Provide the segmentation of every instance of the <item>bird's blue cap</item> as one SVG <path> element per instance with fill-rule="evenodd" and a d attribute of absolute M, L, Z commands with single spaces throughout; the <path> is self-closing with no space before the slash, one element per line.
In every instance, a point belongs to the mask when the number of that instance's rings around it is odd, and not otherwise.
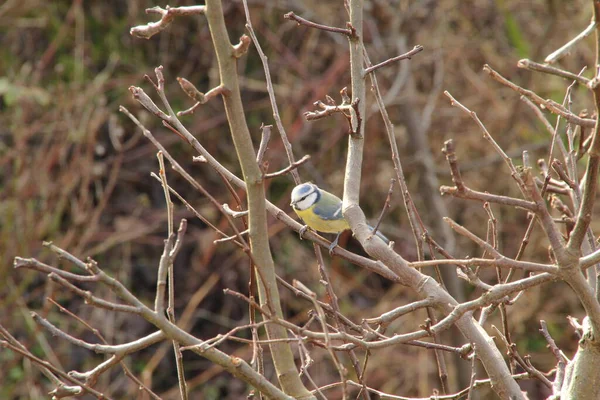
<path fill-rule="evenodd" d="M 294 202 L 294 200 L 298 200 L 313 192 L 317 191 L 317 186 L 311 183 L 305 183 L 297 186 L 292 190 L 291 196 L 292 200 L 292 205 Z"/>
<path fill-rule="evenodd" d="M 314 185 L 310 183 L 305 183 L 295 187 L 292 192 L 292 195 L 301 196 L 303 196 L 312 192 L 315 190 Z"/>

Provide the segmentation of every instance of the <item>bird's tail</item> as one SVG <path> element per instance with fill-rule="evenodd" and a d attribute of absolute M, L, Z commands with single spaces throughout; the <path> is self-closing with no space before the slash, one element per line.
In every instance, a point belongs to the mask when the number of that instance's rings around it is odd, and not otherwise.
<path fill-rule="evenodd" d="M 387 237 L 378 230 L 375 233 L 375 235 L 379 237 L 381 239 L 387 244 L 389 245 L 390 241 Z M 373 231 L 376 229 L 373 226 L 369 225 L 368 225 L 372 232 Z"/>

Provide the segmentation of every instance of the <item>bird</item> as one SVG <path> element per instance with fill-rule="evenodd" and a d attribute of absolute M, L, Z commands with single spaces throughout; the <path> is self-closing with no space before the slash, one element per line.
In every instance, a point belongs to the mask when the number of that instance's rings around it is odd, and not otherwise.
<path fill-rule="evenodd" d="M 306 225 L 300 230 L 300 238 L 308 227 L 320 232 L 337 234 L 336 238 L 331 244 L 329 248 L 330 255 L 337 245 L 340 236 L 343 231 L 350 229 L 349 225 L 342 213 L 342 200 L 333 194 L 321 189 L 316 185 L 312 183 L 304 183 L 298 185 L 292 190 L 291 197 L 291 205 L 297 215 L 303 220 Z M 380 232 L 375 233 L 387 243 L 390 241 Z"/>

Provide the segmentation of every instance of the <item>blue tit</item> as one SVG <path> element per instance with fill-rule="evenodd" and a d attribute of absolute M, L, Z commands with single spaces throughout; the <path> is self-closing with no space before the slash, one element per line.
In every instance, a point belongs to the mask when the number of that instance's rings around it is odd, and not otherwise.
<path fill-rule="evenodd" d="M 351 228 L 342 215 L 342 200 L 336 196 L 326 191 L 311 183 L 305 183 L 297 186 L 292 190 L 291 197 L 291 205 L 296 213 L 304 222 L 309 227 L 320 232 L 338 234 L 329 249 L 330 253 L 337 244 L 340 234 L 346 230 Z M 377 235 L 381 237 L 384 241 L 389 242 L 387 238 L 378 232 Z"/>

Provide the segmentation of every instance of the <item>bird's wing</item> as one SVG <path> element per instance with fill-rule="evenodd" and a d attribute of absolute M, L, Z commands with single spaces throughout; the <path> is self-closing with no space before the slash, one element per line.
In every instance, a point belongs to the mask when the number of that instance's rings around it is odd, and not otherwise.
<path fill-rule="evenodd" d="M 313 208 L 313 212 L 321 218 L 325 220 L 337 220 L 344 219 L 342 212 L 342 201 L 334 195 L 324 192 L 322 192 L 322 197 L 320 201 L 315 204 Z"/>

